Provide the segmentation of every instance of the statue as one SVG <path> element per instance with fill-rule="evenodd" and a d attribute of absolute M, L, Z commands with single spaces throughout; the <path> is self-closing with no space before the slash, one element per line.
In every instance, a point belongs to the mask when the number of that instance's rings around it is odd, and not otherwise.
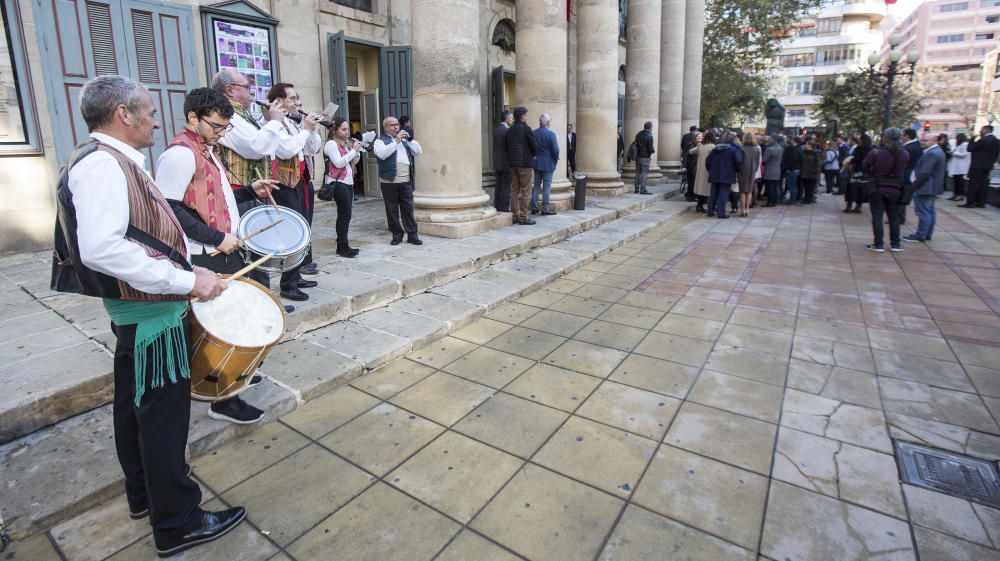
<path fill-rule="evenodd" d="M 767 122 L 765 132 L 766 135 L 781 134 L 784 128 L 785 108 L 776 98 L 769 98 L 766 103 L 764 112 Z"/>

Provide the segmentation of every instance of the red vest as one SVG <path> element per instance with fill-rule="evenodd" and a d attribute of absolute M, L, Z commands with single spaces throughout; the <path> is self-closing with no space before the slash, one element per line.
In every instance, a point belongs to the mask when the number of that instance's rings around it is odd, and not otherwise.
<path fill-rule="evenodd" d="M 221 174 L 214 162 L 208 148 L 195 133 L 186 129 L 171 140 L 167 147 L 182 146 L 192 150 L 195 160 L 195 172 L 183 198 L 183 204 L 197 212 L 202 221 L 210 227 L 224 233 L 231 233 L 232 218 L 226 202 Z"/>

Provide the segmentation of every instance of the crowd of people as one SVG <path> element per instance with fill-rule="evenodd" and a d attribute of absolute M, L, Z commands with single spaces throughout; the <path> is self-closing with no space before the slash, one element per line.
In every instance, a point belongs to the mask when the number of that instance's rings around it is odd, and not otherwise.
<path fill-rule="evenodd" d="M 961 208 L 981 208 L 985 206 L 990 174 L 1000 155 L 1000 142 L 993 134 L 993 126 L 984 126 L 972 140 L 960 132 L 952 140 L 947 134 L 894 128 L 884 130 L 876 142 L 868 133 L 853 137 L 841 136 L 828 140 L 816 133 L 802 136 L 768 135 L 713 129 L 703 131 L 693 125 L 681 140 L 686 199 L 697 203 L 695 210 L 710 217 L 749 216 L 749 210 L 755 206 L 814 205 L 821 180 L 824 190 L 819 196 L 844 196 L 844 213 L 861 213 L 865 202 L 871 206 L 874 242 L 867 249 L 884 253 L 884 223 L 890 226 L 890 251 L 904 251 L 901 242 L 925 242 L 932 239 L 936 220 L 935 199 L 951 187 L 950 201 L 965 202 Z M 912 203 L 918 222 L 913 233 L 901 237 L 900 230 L 906 219 L 905 208 Z"/>

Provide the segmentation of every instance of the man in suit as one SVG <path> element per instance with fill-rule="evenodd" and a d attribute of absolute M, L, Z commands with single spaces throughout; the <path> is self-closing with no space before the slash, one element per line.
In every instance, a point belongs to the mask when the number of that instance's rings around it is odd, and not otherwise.
<path fill-rule="evenodd" d="M 918 226 L 916 232 L 903 238 L 906 242 L 924 242 L 932 239 L 936 218 L 935 200 L 937 196 L 944 192 L 944 187 L 946 164 L 945 154 L 937 143 L 936 136 L 929 132 L 923 132 L 920 142 L 923 152 L 914 171 L 914 178 L 913 182 L 914 194 L 913 200 L 915 212 L 918 218 Z"/>
<path fill-rule="evenodd" d="M 988 125 L 980 128 L 980 138 L 969 143 L 968 151 L 971 155 L 970 168 L 968 174 L 968 203 L 959 206 L 965 208 L 984 208 L 988 189 L 990 174 L 997 159 L 1000 154 L 1000 142 L 993 134 L 993 127 Z"/>
<path fill-rule="evenodd" d="M 904 185 L 908 185 L 912 184 L 914 177 L 914 172 L 918 162 L 924 153 L 920 143 L 917 138 L 917 131 L 911 128 L 908 128 L 903 131 L 904 150 L 908 153 L 909 158 L 909 162 L 905 170 L 903 180 Z M 900 209 L 902 213 L 900 220 L 900 225 L 905 224 L 905 218 L 906 211 L 905 206 L 901 206 Z"/>
<path fill-rule="evenodd" d="M 569 175 L 571 176 L 575 173 L 576 167 L 576 133 L 572 124 L 568 124 L 567 129 L 567 148 L 568 158 L 567 162 Z"/>
<path fill-rule="evenodd" d="M 553 173 L 556 167 L 560 154 L 557 137 L 551 129 L 551 118 L 547 113 L 542 113 L 539 118 L 539 127 L 533 131 L 537 150 L 533 164 L 534 181 L 531 196 L 531 214 L 539 214 L 538 199 L 540 191 L 542 195 L 541 215 L 546 216 L 558 214 L 550 209 L 549 202 Z"/>
<path fill-rule="evenodd" d="M 681 152 L 682 159 L 686 157 L 688 153 L 691 148 L 695 137 L 698 131 L 697 125 L 693 125 L 689 127 L 689 132 L 683 135 L 681 141 Z"/>
<path fill-rule="evenodd" d="M 513 122 L 513 117 L 510 111 L 503 110 L 500 122 L 493 130 L 493 163 L 496 180 L 496 185 L 494 195 L 494 206 L 498 212 L 510 212 L 510 198 L 512 177 L 510 168 L 507 161 L 506 138 L 507 132 Z"/>

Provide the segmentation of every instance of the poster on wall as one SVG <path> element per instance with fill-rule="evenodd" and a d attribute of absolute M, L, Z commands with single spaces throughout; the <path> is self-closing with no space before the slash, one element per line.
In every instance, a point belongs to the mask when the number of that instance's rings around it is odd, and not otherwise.
<path fill-rule="evenodd" d="M 217 65 L 219 70 L 232 69 L 246 76 L 251 86 L 251 92 L 256 100 L 266 101 L 267 93 L 273 83 L 270 35 L 268 27 L 240 24 L 224 21 L 214 20 L 214 38 L 217 56 Z M 255 104 L 251 109 L 252 113 L 259 114 L 259 108 Z"/>

